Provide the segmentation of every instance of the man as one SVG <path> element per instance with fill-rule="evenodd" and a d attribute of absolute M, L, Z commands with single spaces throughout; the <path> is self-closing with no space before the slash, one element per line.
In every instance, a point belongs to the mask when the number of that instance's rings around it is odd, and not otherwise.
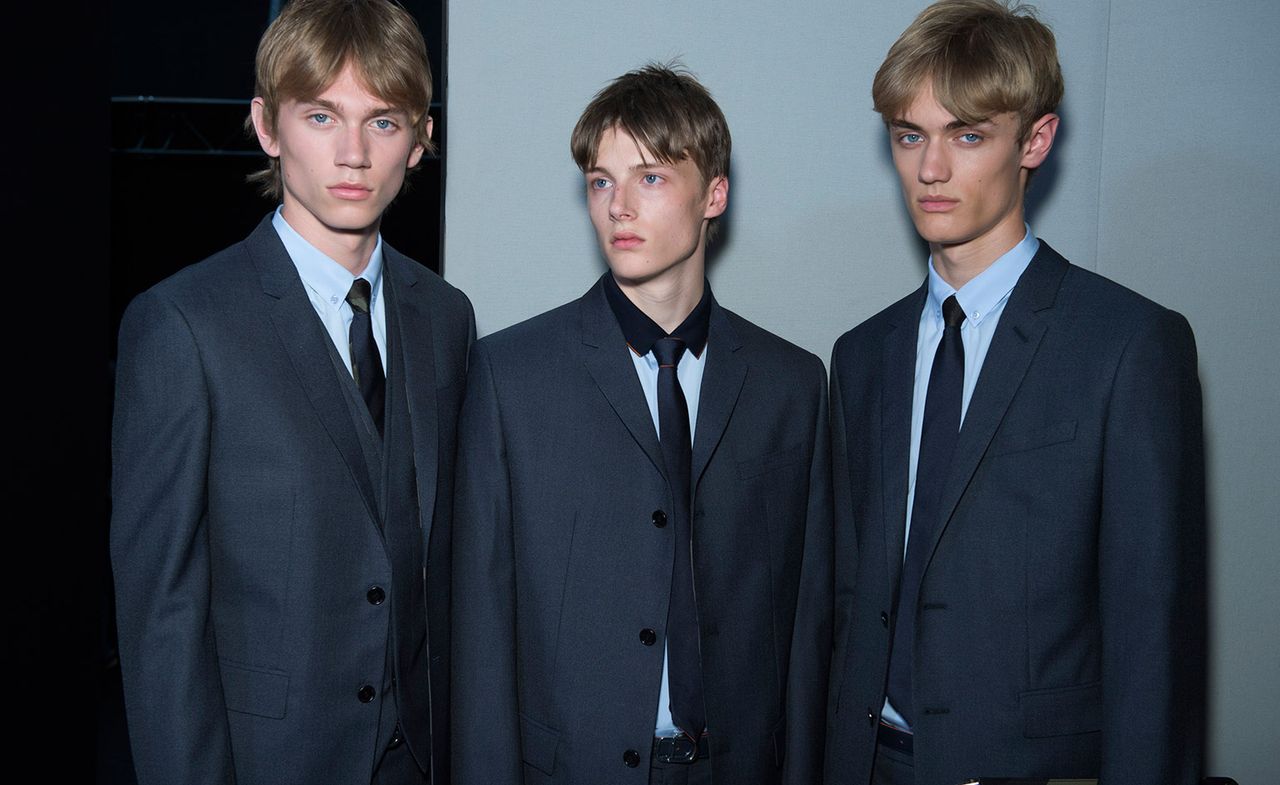
<path fill-rule="evenodd" d="M 1118 785 L 1192 783 L 1198 776 L 1202 730 L 1204 485 L 1200 395 L 1193 335 L 1183 317 L 1066 261 L 1024 225 L 1024 188 L 1053 147 L 1063 86 L 1052 33 L 1028 12 L 988 0 L 944 0 L 926 9 L 894 44 L 874 80 L 873 103 L 885 121 L 908 212 L 930 251 L 928 278 L 918 290 L 841 337 L 832 359 L 833 454 L 835 459 L 837 608 L 827 765 L 830 782 L 952 785 L 970 778 L 1092 778 Z"/>
<path fill-rule="evenodd" d="M 830 631 L 830 499 L 825 377 L 820 360 L 719 306 L 705 281 L 705 251 L 710 228 L 727 207 L 730 136 L 723 114 L 707 92 L 689 73 L 652 65 L 623 75 L 597 94 L 576 125 L 570 147 L 586 179 L 588 211 L 609 269 L 582 298 L 477 342 L 460 427 L 454 578 L 454 776 L 457 784 L 636 782 L 810 783 L 819 776 Z"/>
<path fill-rule="evenodd" d="M 251 123 L 272 164 L 262 179 L 282 204 L 246 240 L 168 279 L 133 301 L 121 328 L 114 440 L 112 547 L 127 714 L 140 783 L 216 782 L 265 783 L 448 782 L 449 535 L 456 422 L 474 320 L 466 297 L 380 240 L 379 219 L 430 144 L 431 77 L 424 43 L 411 15 L 384 0 L 293 0 L 270 26 L 259 45 Z"/>

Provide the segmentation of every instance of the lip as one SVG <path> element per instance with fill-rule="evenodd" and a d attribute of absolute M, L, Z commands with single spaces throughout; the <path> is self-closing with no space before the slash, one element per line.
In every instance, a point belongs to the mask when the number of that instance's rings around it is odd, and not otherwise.
<path fill-rule="evenodd" d="M 622 231 L 612 235 L 610 243 L 614 248 L 623 249 L 630 249 L 638 247 L 644 242 L 643 238 L 632 232 L 626 231 Z"/>
<path fill-rule="evenodd" d="M 934 213 L 939 212 L 947 212 L 954 208 L 959 202 L 958 200 L 941 196 L 926 195 L 917 199 L 917 203 L 924 212 Z"/>
<path fill-rule="evenodd" d="M 328 187 L 329 192 L 339 199 L 357 201 L 367 199 L 372 195 L 372 190 L 367 186 L 357 183 L 344 182 L 337 184 Z"/>

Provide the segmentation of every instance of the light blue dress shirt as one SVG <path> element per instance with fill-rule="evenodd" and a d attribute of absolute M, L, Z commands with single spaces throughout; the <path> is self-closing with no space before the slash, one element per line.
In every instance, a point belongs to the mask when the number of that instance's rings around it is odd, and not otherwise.
<path fill-rule="evenodd" d="M 386 367 L 386 329 L 385 310 L 382 294 L 382 240 L 379 236 L 369 262 L 360 276 L 353 276 L 347 269 L 313 246 L 292 228 L 283 217 L 282 208 L 278 208 L 271 221 L 301 278 L 311 303 L 350 373 L 352 366 L 350 355 L 349 332 L 354 313 L 345 299 L 355 279 L 361 276 L 370 282 L 372 329 L 385 373 Z"/>
<path fill-rule="evenodd" d="M 944 330 L 942 303 L 954 293 L 966 317 L 960 329 L 964 350 L 964 377 L 961 416 L 962 423 L 998 322 L 1014 287 L 1038 250 L 1040 244 L 1027 227 L 1021 241 L 957 291 L 938 275 L 930 258 L 928 268 L 928 294 L 920 318 L 916 355 L 912 411 L 909 468 L 909 487 L 905 522 L 904 555 L 909 536 L 925 404 L 934 357 Z M 881 719 L 902 729 L 909 729 L 908 723 L 886 698 Z"/>
<path fill-rule="evenodd" d="M 700 395 L 700 387 L 709 348 L 709 344 L 698 357 L 688 350 L 683 353 L 677 367 L 677 376 L 688 407 L 691 444 L 696 432 L 696 421 Z M 645 396 L 656 432 L 660 435 L 657 386 L 658 380 L 658 363 L 653 350 L 642 356 L 629 351 Z M 667 652 L 664 643 L 664 656 L 660 695 L 655 732 L 655 736 L 673 736 L 681 734 L 671 717 Z"/>

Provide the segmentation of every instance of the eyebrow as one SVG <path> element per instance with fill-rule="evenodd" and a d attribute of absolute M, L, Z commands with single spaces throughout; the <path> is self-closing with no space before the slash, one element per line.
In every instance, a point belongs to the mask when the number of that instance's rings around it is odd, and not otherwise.
<path fill-rule="evenodd" d="M 944 131 L 953 131 L 968 128 L 987 128 L 994 127 L 994 123 L 988 119 L 983 119 L 973 122 L 967 122 L 959 119 L 955 119 L 944 126 Z M 900 118 L 890 121 L 889 126 L 892 128 L 897 128 L 914 131 L 921 131 L 925 130 L 920 126 Z"/>
<path fill-rule="evenodd" d="M 313 98 L 298 102 L 307 106 L 314 106 L 324 108 L 337 114 L 342 114 L 342 107 L 338 104 L 323 98 Z M 389 106 L 375 106 L 371 111 L 366 114 L 365 119 L 386 115 L 397 114 L 408 117 L 409 113 L 405 110 Z"/>

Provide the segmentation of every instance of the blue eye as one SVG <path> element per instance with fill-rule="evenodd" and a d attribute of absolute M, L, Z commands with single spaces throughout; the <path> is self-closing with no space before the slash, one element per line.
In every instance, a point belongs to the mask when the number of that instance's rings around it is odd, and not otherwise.
<path fill-rule="evenodd" d="M 646 174 L 642 179 L 645 184 L 654 185 L 661 181 L 661 176 L 654 174 Z"/>
<path fill-rule="evenodd" d="M 390 130 L 396 127 L 394 122 L 385 118 L 379 118 L 374 121 L 374 126 L 380 130 Z"/>
<path fill-rule="evenodd" d="M 975 144 L 982 141 L 983 137 L 976 133 L 971 132 L 963 134 L 960 138 L 964 143 Z"/>
<path fill-rule="evenodd" d="M 595 178 L 589 181 L 589 185 L 592 189 L 599 190 L 606 188 L 611 184 L 606 178 Z"/>
<path fill-rule="evenodd" d="M 332 118 L 328 115 L 324 113 L 312 113 L 308 118 L 317 124 L 329 124 Z"/>
<path fill-rule="evenodd" d="M 922 143 L 923 139 L 922 135 L 917 133 L 904 133 L 899 138 L 901 143 L 910 145 Z"/>

